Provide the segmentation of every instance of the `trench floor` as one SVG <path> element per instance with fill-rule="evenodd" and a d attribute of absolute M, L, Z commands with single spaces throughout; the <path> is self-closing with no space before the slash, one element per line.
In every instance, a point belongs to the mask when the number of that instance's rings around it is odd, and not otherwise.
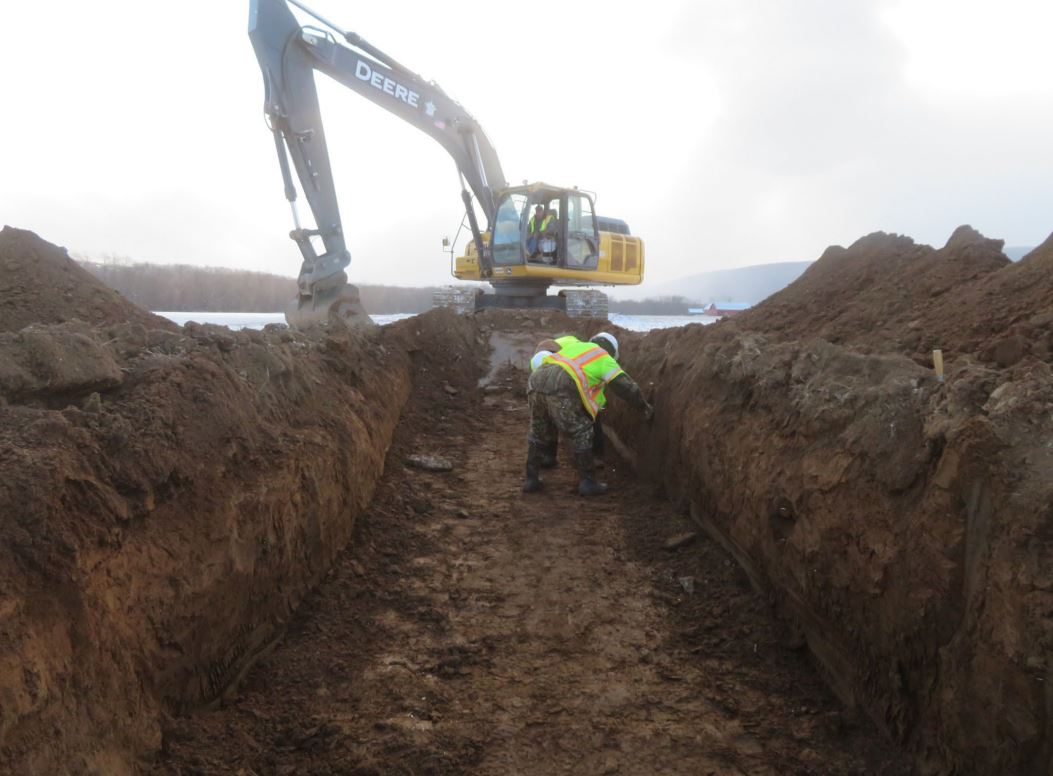
<path fill-rule="evenodd" d="M 667 540 L 695 529 L 610 454 L 603 467 L 613 493 L 586 502 L 575 494 L 576 479 L 562 450 L 559 468 L 546 473 L 544 493 L 528 496 L 520 493 L 527 411 L 518 391 L 486 396 L 451 395 L 443 409 L 418 407 L 399 432 L 371 510 L 358 524 L 356 540 L 298 612 L 281 642 L 218 707 L 171 720 L 155 774 L 779 774 L 908 774 L 908 763 L 861 715 L 843 708 L 821 682 L 805 651 L 792 649 L 764 602 L 721 548 L 701 535 L 677 549 L 666 549 Z M 433 473 L 407 468 L 402 461 L 411 452 L 438 453 L 455 464 L 452 472 Z"/>

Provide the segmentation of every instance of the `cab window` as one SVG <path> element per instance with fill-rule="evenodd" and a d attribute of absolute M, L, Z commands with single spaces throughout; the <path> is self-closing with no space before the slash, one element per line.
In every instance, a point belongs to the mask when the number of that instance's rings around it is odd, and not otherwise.
<path fill-rule="evenodd" d="M 566 267 L 574 269 L 596 269 L 599 252 L 595 221 L 591 200 L 586 196 L 579 194 L 569 194 L 567 198 L 567 246 Z"/>
<path fill-rule="evenodd" d="M 561 230 L 560 197 L 545 193 L 540 196 L 536 194 L 530 206 L 530 223 L 534 228 L 533 232 L 529 227 L 524 235 L 524 247 L 528 262 L 552 265 L 562 265 L 560 248 Z M 535 221 L 537 207 L 542 208 L 544 214 L 539 221 Z"/>
<path fill-rule="evenodd" d="M 492 250 L 493 260 L 496 265 L 513 265 L 522 263 L 521 242 L 520 236 L 527 202 L 527 196 L 523 194 L 511 194 L 501 204 L 496 214 L 492 244 Z"/>

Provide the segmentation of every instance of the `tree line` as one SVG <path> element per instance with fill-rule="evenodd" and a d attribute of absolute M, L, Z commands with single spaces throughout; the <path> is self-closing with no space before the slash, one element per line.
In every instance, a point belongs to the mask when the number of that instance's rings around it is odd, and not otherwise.
<path fill-rule="evenodd" d="M 166 265 L 134 263 L 111 255 L 98 262 L 78 257 L 78 263 L 106 284 L 140 307 L 154 311 L 191 312 L 280 312 L 296 294 L 296 282 L 293 278 L 262 272 L 176 264 Z M 432 308 L 432 296 L 437 287 L 400 287 L 380 285 L 358 285 L 363 304 L 368 311 L 377 314 L 420 313 Z M 694 304 L 683 297 L 669 296 L 635 301 L 610 299 L 610 310 L 617 313 L 645 315 L 685 315 Z"/>
<path fill-rule="evenodd" d="M 691 301 L 681 296 L 665 296 L 642 299 L 644 300 L 622 300 L 610 299 L 609 304 L 610 311 L 621 314 L 640 315 L 688 315 L 690 307 L 701 307 L 699 303 Z"/>
<path fill-rule="evenodd" d="M 297 293 L 296 281 L 292 278 L 263 272 L 183 265 L 130 264 L 113 259 L 99 262 L 80 259 L 79 263 L 108 286 L 139 306 L 152 311 L 235 312 L 278 312 L 284 310 Z M 358 285 L 362 301 L 368 311 L 379 314 L 424 312 L 432 306 L 432 287 L 409 288 L 377 285 Z"/>

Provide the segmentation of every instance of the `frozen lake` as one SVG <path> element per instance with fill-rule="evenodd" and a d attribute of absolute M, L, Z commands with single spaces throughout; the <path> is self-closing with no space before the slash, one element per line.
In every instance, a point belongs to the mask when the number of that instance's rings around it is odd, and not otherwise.
<path fill-rule="evenodd" d="M 285 323 L 284 314 L 280 312 L 272 313 L 185 312 L 173 312 L 159 311 L 155 313 L 171 320 L 180 325 L 190 322 L 217 324 L 227 326 L 232 329 L 252 328 L 259 329 L 270 323 Z M 609 317 L 611 322 L 623 328 L 635 331 L 648 331 L 653 329 L 675 327 L 693 323 L 702 324 L 713 323 L 717 318 L 698 315 L 672 316 L 662 316 L 628 315 L 613 313 Z M 385 325 L 413 316 L 410 314 L 371 315 L 376 324 Z"/>
<path fill-rule="evenodd" d="M 158 315 L 165 317 L 180 325 L 190 322 L 214 324 L 227 326 L 232 329 L 240 329 L 244 328 L 261 329 L 267 324 L 276 323 L 285 324 L 285 317 L 283 312 L 267 313 L 216 312 L 185 312 L 153 311 Z M 393 314 L 391 315 L 375 315 L 371 316 L 377 324 L 384 325 L 413 316 L 409 314 Z"/>

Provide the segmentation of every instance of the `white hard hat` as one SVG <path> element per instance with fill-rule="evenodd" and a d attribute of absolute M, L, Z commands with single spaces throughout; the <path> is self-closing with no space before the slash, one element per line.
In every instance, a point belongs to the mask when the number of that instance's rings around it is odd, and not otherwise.
<path fill-rule="evenodd" d="M 590 342 L 597 344 L 604 348 L 616 361 L 619 356 L 619 345 L 617 340 L 611 333 L 601 332 L 591 337 Z"/>

